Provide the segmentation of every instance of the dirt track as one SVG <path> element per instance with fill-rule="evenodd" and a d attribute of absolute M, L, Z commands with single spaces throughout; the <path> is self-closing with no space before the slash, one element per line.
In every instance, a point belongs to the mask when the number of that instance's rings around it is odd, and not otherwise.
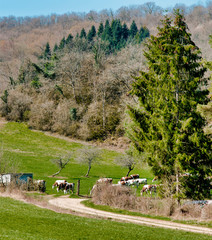
<path fill-rule="evenodd" d="M 179 230 L 188 231 L 186 232 L 202 233 L 212 235 L 212 229 L 204 227 L 201 227 L 188 225 L 161 220 L 152 219 L 140 217 L 136 217 L 127 215 L 117 214 L 89 208 L 80 203 L 85 199 L 75 199 L 60 197 L 61 198 L 57 198 L 49 200 L 49 203 L 53 205 L 65 209 L 63 208 L 68 209 L 77 213 L 93 216 L 106 219 L 111 219 L 116 221 L 132 223 L 136 224 L 152 226 L 156 227 L 160 227 Z"/>

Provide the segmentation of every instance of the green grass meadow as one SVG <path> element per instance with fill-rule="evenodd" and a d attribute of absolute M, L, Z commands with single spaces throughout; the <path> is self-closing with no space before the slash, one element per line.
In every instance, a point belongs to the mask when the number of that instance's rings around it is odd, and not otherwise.
<path fill-rule="evenodd" d="M 25 124 L 10 122 L 5 125 L 0 131 L 1 148 L 3 148 L 4 158 L 12 160 L 18 167 L 18 172 L 33 173 L 34 179 L 44 179 L 47 183 L 47 194 L 56 194 L 56 190 L 51 188 L 52 185 L 56 179 L 60 179 L 60 177 L 64 177 L 69 182 L 77 183 L 77 180 L 80 180 L 80 194 L 85 195 L 89 194 L 92 187 L 100 177 L 108 177 L 113 178 L 113 182 L 117 183 L 120 178 L 126 175 L 127 171 L 128 170 L 114 164 L 114 159 L 121 154 L 114 151 L 105 150 L 101 150 L 102 154 L 102 159 L 100 163 L 92 166 L 90 173 L 88 178 L 84 177 L 87 171 L 87 166 L 83 165 L 77 164 L 75 160 L 78 150 L 84 147 L 82 144 L 69 142 L 53 137 L 47 136 L 43 133 L 35 131 L 31 131 Z M 57 166 L 51 162 L 51 160 L 61 156 L 65 156 L 69 154 L 72 156 L 71 160 L 65 168 L 61 172 L 58 177 L 53 178 L 49 177 L 58 170 Z M 139 168 L 135 168 L 131 173 L 139 173 L 141 177 L 146 177 L 150 183 L 153 177 L 153 176 L 146 165 L 144 164 Z"/>
<path fill-rule="evenodd" d="M 150 240 L 154 239 L 161 240 L 207 240 L 212 239 L 210 236 L 165 229 L 156 228 L 131 224 L 114 222 L 114 221 L 92 219 L 74 216 L 67 214 L 56 213 L 50 210 L 40 208 L 33 205 L 24 203 L 8 198 L 0 198 L 0 240 L 33 240 L 37 239 L 42 240 L 65 240 L 86 239 L 99 240 L 109 239 L 122 240 L 127 239 Z M 127 169 L 124 169 L 114 164 L 114 159 L 120 154 L 114 151 L 102 150 L 102 160 L 100 164 L 92 166 L 89 178 L 84 177 L 87 170 L 87 166 L 77 164 L 75 160 L 78 150 L 84 147 L 82 144 L 68 142 L 64 140 L 48 136 L 43 133 L 29 130 L 26 125 L 22 123 L 7 123 L 4 127 L 0 129 L 1 153 L 3 153 L 3 158 L 11 160 L 14 164 L 18 166 L 17 172 L 33 173 L 34 179 L 45 179 L 47 182 L 47 189 L 46 194 L 55 194 L 56 197 L 64 193 L 57 193 L 56 190 L 51 188 L 52 185 L 56 179 L 64 178 L 69 182 L 77 183 L 77 180 L 81 179 L 81 185 L 80 192 L 83 196 L 89 194 L 91 188 L 100 177 L 109 177 L 113 178 L 115 184 L 121 177 L 126 175 Z M 53 159 L 70 154 L 70 152 L 72 157 L 65 169 L 63 169 L 59 176 L 54 178 L 49 177 L 59 169 L 50 161 Z M 144 165 L 140 168 L 135 168 L 132 173 L 139 173 L 141 177 L 147 178 L 150 184 L 153 177 L 148 166 Z M 28 193 L 34 195 L 36 198 L 36 193 Z"/>
<path fill-rule="evenodd" d="M 212 239 L 209 235 L 196 234 L 180 231 L 157 228 L 137 225 L 135 224 L 120 223 L 106 220 L 101 220 L 79 217 L 67 214 L 56 213 L 50 210 L 43 209 L 38 207 L 8 198 L 0 198 L 0 239 L 3 240 L 73 240 L 79 239 L 106 240 L 112 239 L 117 240 L 133 239 L 142 240 L 150 240 L 154 239 L 161 240 L 207 240 Z"/>

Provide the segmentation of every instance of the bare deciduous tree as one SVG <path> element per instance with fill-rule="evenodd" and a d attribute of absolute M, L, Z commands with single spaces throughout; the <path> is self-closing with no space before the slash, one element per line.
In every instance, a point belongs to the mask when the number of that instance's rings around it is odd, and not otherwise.
<path fill-rule="evenodd" d="M 85 177 L 88 177 L 90 171 L 92 166 L 94 163 L 98 163 L 99 162 L 101 158 L 100 151 L 98 149 L 86 147 L 87 148 L 81 149 L 79 150 L 79 154 L 76 160 L 77 160 L 77 162 L 81 164 L 85 164 L 88 165 L 88 169 L 86 174 Z"/>
<path fill-rule="evenodd" d="M 136 160 L 135 159 L 132 155 L 126 154 L 125 154 L 121 156 L 116 158 L 115 161 L 115 163 L 123 167 L 123 168 L 127 168 L 128 170 L 127 174 L 125 175 L 128 176 L 129 176 L 129 174 L 134 168 L 136 164 Z"/>
<path fill-rule="evenodd" d="M 59 157 L 50 161 L 52 161 L 52 163 L 56 164 L 59 169 L 56 173 L 52 174 L 52 178 L 53 177 L 59 174 L 62 170 L 62 168 L 63 170 L 68 163 L 69 163 L 70 159 L 70 155 L 69 155 L 65 157 Z"/>

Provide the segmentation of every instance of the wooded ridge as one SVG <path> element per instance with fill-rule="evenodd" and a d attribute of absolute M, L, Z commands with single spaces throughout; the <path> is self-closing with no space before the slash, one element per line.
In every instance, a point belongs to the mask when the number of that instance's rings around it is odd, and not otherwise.
<path fill-rule="evenodd" d="M 127 121 L 125 117 L 125 106 L 129 103 L 137 101 L 128 94 L 134 81 L 132 76 L 137 76 L 141 70 L 147 69 L 143 55 L 143 44 L 148 36 L 157 33 L 157 27 L 163 17 L 163 9 L 152 3 L 147 3 L 139 6 L 121 8 L 115 12 L 104 10 L 98 13 L 93 11 L 86 14 L 69 13 L 71 14 L 19 18 L 11 17 L 0 18 L 1 29 L 0 34 L 0 70 L 1 76 L 0 80 L 1 88 L 1 115 L 12 121 L 27 121 L 30 127 L 43 130 L 47 130 L 85 140 L 104 140 L 110 138 L 119 138 L 124 136 L 125 130 L 124 126 Z M 178 8 L 184 9 L 185 17 L 194 41 L 201 50 L 207 61 L 211 59 L 211 50 L 209 42 L 209 38 L 212 21 L 212 1 L 205 7 L 200 5 L 187 8 L 183 5 L 179 5 Z M 210 108 L 206 107 L 205 115 L 209 116 L 208 123 L 211 121 Z M 172 14 L 172 8 L 168 13 Z"/>

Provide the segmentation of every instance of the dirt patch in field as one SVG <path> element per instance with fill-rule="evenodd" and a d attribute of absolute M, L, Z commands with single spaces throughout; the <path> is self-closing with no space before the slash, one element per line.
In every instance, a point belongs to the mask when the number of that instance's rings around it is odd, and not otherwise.
<path fill-rule="evenodd" d="M 49 178 L 62 179 L 68 179 L 68 177 L 56 176 L 58 175 L 54 176 L 48 176 Z"/>
<path fill-rule="evenodd" d="M 19 149 L 13 149 L 11 150 L 10 148 L 10 152 L 22 153 L 26 154 L 24 153 L 34 155 L 34 152 L 31 152 L 23 151 Z"/>

